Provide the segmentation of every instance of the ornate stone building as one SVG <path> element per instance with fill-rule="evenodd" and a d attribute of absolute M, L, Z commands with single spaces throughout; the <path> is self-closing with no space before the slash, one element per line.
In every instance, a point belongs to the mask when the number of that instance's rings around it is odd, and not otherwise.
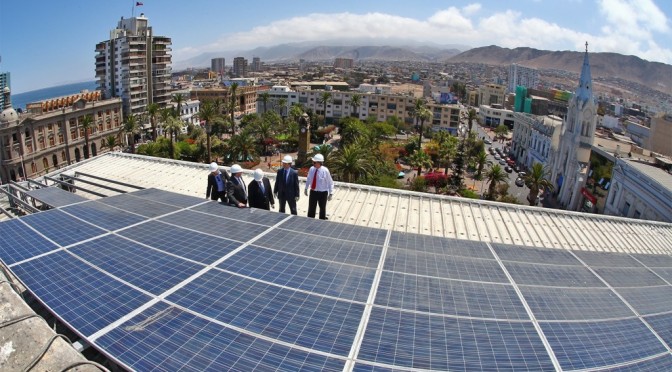
<path fill-rule="evenodd" d="M 105 138 L 109 135 L 119 136 L 122 123 L 122 98 L 103 100 L 99 91 L 81 93 L 28 104 L 26 112 L 20 115 L 12 108 L 8 88 L 4 90 L 5 106 L 0 115 L 0 180 L 4 183 L 37 176 L 96 155 L 101 152 L 111 150 L 103 147 Z M 93 122 L 88 131 L 88 148 L 81 122 L 87 115 L 91 115 Z"/>
<path fill-rule="evenodd" d="M 596 123 L 596 106 L 593 100 L 592 87 L 592 79 L 586 42 L 586 49 L 578 88 L 569 103 L 568 111 L 562 126 L 558 155 L 555 158 L 551 176 L 551 180 L 555 186 L 558 202 L 568 210 L 581 210 L 583 198 L 581 191 L 586 184 L 590 158 L 591 149 L 594 138 Z"/>

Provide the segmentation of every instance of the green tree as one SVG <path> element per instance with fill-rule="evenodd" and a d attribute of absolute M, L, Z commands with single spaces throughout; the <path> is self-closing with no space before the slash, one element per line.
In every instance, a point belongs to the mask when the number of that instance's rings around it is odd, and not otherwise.
<path fill-rule="evenodd" d="M 277 102 L 278 114 L 279 114 L 281 118 L 284 118 L 286 116 L 287 104 L 287 99 L 285 98 L 280 98 Z"/>
<path fill-rule="evenodd" d="M 159 114 L 164 132 L 164 136 L 168 137 L 167 136 L 171 133 L 166 129 L 166 126 L 170 118 L 176 116 L 174 115 L 174 111 L 171 107 L 167 107 L 160 110 Z"/>
<path fill-rule="evenodd" d="M 362 144 L 356 142 L 345 146 L 336 151 L 331 155 L 329 167 L 337 178 L 349 183 L 357 182 L 360 178 L 373 176 L 377 168 L 371 158 L 371 152 L 369 148 Z"/>
<path fill-rule="evenodd" d="M 248 130 L 242 130 L 239 134 L 231 136 L 228 143 L 228 159 L 233 162 L 249 161 L 253 159 L 257 156 L 255 140 L 250 131 Z"/>
<path fill-rule="evenodd" d="M 419 130 L 418 147 L 421 148 L 422 139 L 423 135 L 423 130 L 425 121 L 429 121 L 432 117 L 432 113 L 428 108 L 424 107 L 422 108 L 421 108 L 417 115 L 417 117 L 420 121 Z"/>
<path fill-rule="evenodd" d="M 467 116 L 468 128 L 468 132 L 470 135 L 473 127 L 473 125 L 474 121 L 478 121 L 478 116 L 475 110 L 476 109 L 469 109 L 468 112 Z"/>
<path fill-rule="evenodd" d="M 228 110 L 230 114 L 230 118 L 231 130 L 232 135 L 235 135 L 235 112 L 238 107 L 237 89 L 239 85 L 238 83 L 232 83 L 229 89 L 230 96 Z"/>
<path fill-rule="evenodd" d="M 210 140 L 212 127 L 219 115 L 215 106 L 212 101 L 206 101 L 201 106 L 197 115 L 198 119 L 205 122 L 206 132 L 206 162 L 209 163 L 211 162 L 211 144 Z"/>
<path fill-rule="evenodd" d="M 103 148 L 107 148 L 111 151 L 115 151 L 114 150 L 119 144 L 117 137 L 117 136 L 111 134 L 103 138 L 101 146 Z"/>
<path fill-rule="evenodd" d="M 140 132 L 140 127 L 136 115 L 129 115 L 125 120 L 122 128 L 124 133 L 128 134 L 130 149 L 131 153 L 135 153 L 135 135 Z"/>
<path fill-rule="evenodd" d="M 264 112 L 263 110 L 264 114 L 267 110 L 267 105 L 270 99 L 270 93 L 268 92 L 263 92 L 258 95 L 258 101 L 263 103 Z"/>
<path fill-rule="evenodd" d="M 174 116 L 170 116 L 167 120 L 168 121 L 164 124 L 164 128 L 170 137 L 170 141 L 169 154 L 171 159 L 175 159 L 175 148 L 174 144 L 177 137 L 177 134 L 181 132 L 183 126 L 183 122 Z"/>
<path fill-rule="evenodd" d="M 497 137 L 497 138 L 501 139 L 505 138 L 509 131 L 508 127 L 506 125 L 500 124 L 500 125 L 496 127 L 494 131 Z"/>
<path fill-rule="evenodd" d="M 157 116 L 159 116 L 160 109 L 159 105 L 155 103 L 152 103 L 147 106 L 147 115 L 150 121 L 150 123 L 152 130 L 152 138 L 155 142 L 157 139 Z"/>
<path fill-rule="evenodd" d="M 541 163 L 537 163 L 535 162 L 528 173 L 523 177 L 525 184 L 529 187 L 530 191 L 527 198 L 528 201 L 531 206 L 536 205 L 536 201 L 540 189 L 544 189 L 553 190 L 553 183 L 546 178 L 548 173 Z"/>
<path fill-rule="evenodd" d="M 84 132 L 85 144 L 85 148 L 84 155 L 85 159 L 88 159 L 90 150 L 89 143 L 89 131 L 92 129 L 94 120 L 92 116 L 93 115 L 86 115 L 81 119 L 79 123 Z"/>
<path fill-rule="evenodd" d="M 353 111 L 351 115 L 353 117 L 359 118 L 358 117 L 358 109 L 361 105 L 362 101 L 362 97 L 360 94 L 356 93 L 351 96 L 350 101 L 350 106 L 352 107 Z"/>
<path fill-rule="evenodd" d="M 439 143 L 438 154 L 439 164 L 445 167 L 444 173 L 447 175 L 448 173 L 448 169 L 452 163 L 457 151 L 458 141 L 456 137 L 448 135 L 444 141 Z M 438 134 L 443 132 L 439 132 Z"/>
<path fill-rule="evenodd" d="M 504 182 L 508 179 L 508 175 L 502 169 L 499 164 L 494 164 L 486 173 L 486 178 L 489 185 L 487 199 L 490 200 L 496 200 L 497 195 L 496 188 L 499 183 Z"/>
<path fill-rule="evenodd" d="M 430 156 L 426 153 L 420 149 L 418 149 L 411 154 L 408 160 L 410 165 L 418 169 L 418 176 L 422 175 L 422 168 L 428 168 L 432 167 L 432 161 Z"/>
<path fill-rule="evenodd" d="M 181 116 L 181 109 L 183 104 L 186 100 L 184 95 L 180 93 L 177 93 L 172 95 L 171 100 L 172 102 L 176 103 L 176 116 L 179 117 Z"/>
<path fill-rule="evenodd" d="M 332 98 L 332 93 L 327 91 L 323 91 L 320 95 L 318 99 L 318 103 L 323 105 L 322 115 L 324 116 L 324 120 L 323 125 L 326 126 L 326 111 L 327 105 L 331 102 Z"/>
<path fill-rule="evenodd" d="M 490 162 L 487 157 L 487 152 L 483 151 L 476 155 L 475 159 L 477 166 L 477 173 L 474 178 L 478 180 L 482 179 L 482 172 L 485 165 L 490 164 L 491 164 L 491 160 Z"/>

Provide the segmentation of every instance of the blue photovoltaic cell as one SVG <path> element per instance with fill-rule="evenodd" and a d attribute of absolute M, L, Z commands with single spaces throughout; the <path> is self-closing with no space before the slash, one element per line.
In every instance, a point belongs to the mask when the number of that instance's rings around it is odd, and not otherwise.
<path fill-rule="evenodd" d="M 219 268 L 257 279 L 288 287 L 365 303 L 369 295 L 375 273 L 374 269 L 342 264 L 337 262 L 330 262 L 294 255 L 253 246 L 249 246 L 218 265 Z"/>
<path fill-rule="evenodd" d="M 123 238 L 111 235 L 87 242 L 70 249 L 71 252 L 111 274 L 155 295 L 159 295 L 204 268 L 204 266 L 175 257 L 140 245 Z"/>
<path fill-rule="evenodd" d="M 528 322 L 512 322 L 446 317 L 387 309 L 374 306 L 367 327 L 357 359 L 385 364 L 392 366 L 425 369 L 459 371 L 478 371 L 490 369 L 524 371 L 553 371 L 554 367 L 532 323 Z"/>
<path fill-rule="evenodd" d="M 384 271 L 376 295 L 375 304 L 383 306 L 433 313 L 481 318 L 490 318 L 530 320 L 514 289 L 511 285 L 507 285 L 461 281 L 395 273 Z"/>
<path fill-rule="evenodd" d="M 610 367 L 607 371 L 614 372 L 649 372 L 672 371 L 672 354 L 666 353 L 668 354 L 655 358 L 625 366 L 617 367 Z"/>
<path fill-rule="evenodd" d="M 26 194 L 34 198 L 40 202 L 55 208 L 86 201 L 87 199 L 74 193 L 66 191 L 58 187 L 46 187 L 27 191 Z"/>
<path fill-rule="evenodd" d="M 504 261 L 505 266 L 517 284 L 546 286 L 557 287 L 605 287 L 604 283 L 588 269 L 582 266 L 566 266 L 546 265 L 526 263 L 520 263 L 508 261 Z"/>
<path fill-rule="evenodd" d="M 112 231 L 126 227 L 145 220 L 146 218 L 141 216 L 135 215 L 96 201 L 91 201 L 86 203 L 78 204 L 62 208 L 60 209 L 66 212 L 97 226 L 104 229 Z"/>
<path fill-rule="evenodd" d="M 503 283 L 509 283 L 508 279 L 496 260 L 481 259 L 417 252 L 408 249 L 388 248 L 386 256 L 384 270 L 412 274 L 456 279 Z"/>
<path fill-rule="evenodd" d="M 153 218 L 177 211 L 179 207 L 140 198 L 133 196 L 130 194 L 122 194 L 99 199 L 96 201 L 98 201 L 128 212 L 137 214 L 146 217 Z"/>
<path fill-rule="evenodd" d="M 569 252 L 564 250 L 558 249 L 539 248 L 492 243 L 491 245 L 501 260 L 521 262 L 536 263 L 562 265 L 575 265 L 579 266 L 582 264 Z"/>
<path fill-rule="evenodd" d="M 651 268 L 655 273 L 665 280 L 670 283 L 672 283 L 672 267 L 667 268 L 655 267 L 656 268 Z"/>
<path fill-rule="evenodd" d="M 184 229 L 156 221 L 150 221 L 122 231 L 117 233 L 133 240 L 182 257 L 206 264 L 210 264 L 223 257 L 241 245 L 242 243 L 218 237 L 208 235 L 190 230 Z"/>
<path fill-rule="evenodd" d="M 204 315 L 257 334 L 309 348 L 344 356 L 348 355 L 364 309 L 364 305 L 312 295 L 244 278 L 217 270 L 210 270 L 170 296 L 166 299 Z"/>
<path fill-rule="evenodd" d="M 150 188 L 131 192 L 128 196 L 131 196 L 153 201 L 171 205 L 182 208 L 190 207 L 206 201 L 203 199 L 187 195 L 165 191 L 153 188 Z"/>
<path fill-rule="evenodd" d="M 158 303 L 96 340 L 96 344 L 106 350 L 131 370 L 198 371 L 229 371 L 275 370 L 298 371 L 302 370 L 323 371 L 342 371 L 345 361 L 291 348 L 264 340 L 242 333 L 162 303 Z"/>
<path fill-rule="evenodd" d="M 656 333 L 667 343 L 668 347 L 672 348 L 672 309 L 670 309 L 670 312 L 663 314 L 646 317 L 644 318 L 647 323 L 649 323 Z"/>
<path fill-rule="evenodd" d="M 659 354 L 666 351 L 662 344 L 640 319 L 631 319 L 596 322 L 578 322 L 574 323 L 556 322 L 539 322 L 563 370 L 593 368 L 612 365 Z"/>
<path fill-rule="evenodd" d="M 11 269 L 30 290 L 56 314 L 71 326 L 85 336 L 89 336 L 150 300 L 150 297 L 106 275 L 64 251 L 61 251 L 17 265 Z"/>
<path fill-rule="evenodd" d="M 22 220 L 45 236 L 63 247 L 106 233 L 106 231 L 91 225 L 88 223 L 70 216 L 57 209 L 47 211 L 22 217 Z"/>
<path fill-rule="evenodd" d="M 247 222 L 268 226 L 272 226 L 291 216 L 291 215 L 277 213 L 255 208 L 247 208 L 241 209 L 213 201 L 211 202 L 205 203 L 191 209 L 191 210 L 205 213 L 221 217 L 224 217 L 238 221 Z"/>
<path fill-rule="evenodd" d="M 664 285 L 666 284 L 663 280 L 646 268 L 594 268 L 595 272 L 613 287 L 640 287 Z"/>
<path fill-rule="evenodd" d="M 270 228 L 266 226 L 248 223 L 225 218 L 207 215 L 189 210 L 182 210 L 182 211 L 159 219 L 163 222 L 205 233 L 216 236 L 220 236 L 229 239 L 241 242 L 246 242 Z"/>
<path fill-rule="evenodd" d="M 526 286 L 520 285 L 520 289 L 537 320 L 595 320 L 599 319 L 631 317 L 636 316 L 617 295 L 608 288 L 559 288 Z"/>
<path fill-rule="evenodd" d="M 256 245 L 286 252 L 325 260 L 375 268 L 378 266 L 382 249 L 382 244 L 378 246 L 350 241 L 340 240 L 323 237 L 316 233 L 308 234 L 288 231 L 288 230 L 277 229 L 271 231 L 255 242 Z"/>
<path fill-rule="evenodd" d="M 479 258 L 494 259 L 492 253 L 486 244 L 481 242 L 464 240 L 452 239 L 415 234 L 396 232 L 392 232 L 391 235 L 389 245 L 391 247 L 409 249 L 414 251 L 466 257 Z"/>
<path fill-rule="evenodd" d="M 388 231 L 384 230 L 339 223 L 329 222 L 317 219 L 293 218 L 281 225 L 282 229 L 313 234 L 320 236 L 371 244 L 383 246 Z"/>
<path fill-rule="evenodd" d="M 354 365 L 353 371 L 356 372 L 386 372 L 405 371 L 405 370 L 388 367 L 377 366 L 366 364 L 359 362 Z"/>
<path fill-rule="evenodd" d="M 0 258 L 7 266 L 15 263 L 53 250 L 59 247 L 38 235 L 18 219 L 14 219 L 0 223 Z"/>
<path fill-rule="evenodd" d="M 628 254 L 622 253 L 613 253 L 581 251 L 575 251 L 574 253 L 586 264 L 591 267 L 641 267 L 643 266 Z"/>
<path fill-rule="evenodd" d="M 655 314 L 658 313 L 672 311 L 672 286 L 666 286 L 646 287 L 620 288 L 616 288 L 617 292 L 624 297 L 627 302 L 641 315 Z"/>
<path fill-rule="evenodd" d="M 632 254 L 632 257 L 636 259 L 642 263 L 646 266 L 651 267 L 668 267 L 666 268 L 672 267 L 672 255 L 645 254 Z"/>

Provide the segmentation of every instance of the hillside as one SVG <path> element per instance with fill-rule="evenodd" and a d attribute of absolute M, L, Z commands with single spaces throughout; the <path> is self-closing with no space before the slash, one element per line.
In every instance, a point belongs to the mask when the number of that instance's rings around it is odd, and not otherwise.
<path fill-rule="evenodd" d="M 576 73 L 580 73 L 584 53 L 572 51 L 551 51 L 528 48 L 518 48 L 512 49 L 495 46 L 489 46 L 471 49 L 448 59 L 452 63 L 461 62 L 480 63 L 492 65 L 505 65 L 516 63 L 541 70 L 545 69 L 562 70 Z M 628 56 L 615 53 L 589 53 L 591 71 L 593 78 L 617 78 L 641 84 L 657 91 L 669 94 L 672 88 L 672 66 L 657 62 L 650 62 L 635 56 Z"/>

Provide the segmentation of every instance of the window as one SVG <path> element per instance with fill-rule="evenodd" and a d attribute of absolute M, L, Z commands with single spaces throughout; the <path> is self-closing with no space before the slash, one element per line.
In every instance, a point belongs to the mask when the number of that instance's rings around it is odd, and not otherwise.
<path fill-rule="evenodd" d="M 61 160 L 64 162 L 68 161 L 67 160 L 66 153 L 64 149 L 61 153 Z"/>
<path fill-rule="evenodd" d="M 639 219 L 641 215 L 641 212 L 637 210 L 635 210 L 635 212 L 633 216 L 634 219 Z"/>
<path fill-rule="evenodd" d="M 626 202 L 625 203 L 622 212 L 622 216 L 627 217 L 629 212 L 630 206 L 631 206 L 630 203 Z"/>
<path fill-rule="evenodd" d="M 32 162 L 31 164 L 31 168 L 32 174 L 36 174 L 37 172 L 37 166 L 35 162 Z"/>

